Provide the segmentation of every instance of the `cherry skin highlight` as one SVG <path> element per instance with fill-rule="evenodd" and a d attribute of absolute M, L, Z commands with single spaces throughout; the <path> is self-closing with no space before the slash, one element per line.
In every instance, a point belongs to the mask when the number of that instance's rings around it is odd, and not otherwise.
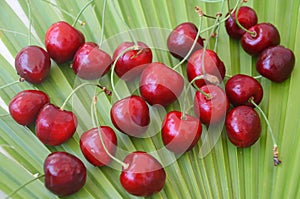
<path fill-rule="evenodd" d="M 85 185 L 86 179 L 86 168 L 81 160 L 75 156 L 66 152 L 54 152 L 47 156 L 44 162 L 45 183 L 45 187 L 50 191 L 60 197 L 67 196 L 73 194 L 77 192 Z"/>
<path fill-rule="evenodd" d="M 49 56 L 47 52 L 43 49 L 37 46 L 28 46 L 19 51 L 15 59 L 15 67 L 18 74 L 28 82 L 32 83 L 33 84 L 39 84 L 43 82 L 48 76 L 50 72 L 51 65 L 51 61 Z"/>
<path fill-rule="evenodd" d="M 282 46 L 274 46 L 276 47 L 271 47 L 264 50 L 259 56 L 256 64 L 256 68 L 259 73 L 263 76 L 275 82 L 282 82 L 289 78 L 294 68 L 295 62 L 295 56 L 293 52 L 289 49 Z"/>
<path fill-rule="evenodd" d="M 58 64 L 63 64 L 72 60 L 75 54 L 79 47 L 83 45 L 85 41 L 84 35 L 78 30 L 73 27 L 69 24 L 63 21 L 61 21 L 53 24 L 49 27 L 46 33 L 45 38 L 45 45 L 48 52 L 51 58 Z"/>
<path fill-rule="evenodd" d="M 27 126 L 28 125 L 34 123 L 36 119 L 39 112 L 44 105 L 50 102 L 50 100 L 47 94 L 41 91 L 35 90 L 23 90 L 13 97 L 9 104 L 9 110 L 10 114 L 15 121 L 21 125 Z"/>
<path fill-rule="evenodd" d="M 189 22 L 184 22 L 175 27 L 168 37 L 167 42 L 167 46 L 170 52 L 175 58 L 182 59 L 187 55 L 191 48 L 197 35 L 198 29 L 193 23 Z M 192 53 L 196 51 L 197 50 L 202 49 L 203 45 L 203 39 L 199 36 L 195 45 L 193 49 Z"/>
<path fill-rule="evenodd" d="M 181 154 L 192 149 L 196 145 L 200 138 L 202 133 L 202 126 L 198 118 L 191 116 L 186 114 L 183 119 L 183 114 L 178 111 L 170 111 L 165 117 L 163 122 L 162 127 L 161 133 L 163 142 L 167 149 L 177 154 Z"/>
<path fill-rule="evenodd" d="M 145 68 L 148 64 L 152 62 L 152 52 L 150 48 L 144 43 L 142 42 L 138 42 L 138 44 L 137 49 L 129 50 L 125 52 L 126 49 L 135 45 L 134 42 L 123 42 L 118 46 L 114 52 L 113 56 L 113 60 L 115 60 L 121 53 L 125 53 L 117 60 L 114 70 L 118 77 L 126 81 L 131 81 L 139 77 L 141 73 Z"/>
<path fill-rule="evenodd" d="M 251 107 L 247 106 L 239 106 L 234 108 L 230 111 L 226 117 L 225 124 L 227 135 L 232 144 L 233 144 L 238 147 L 245 148 L 243 147 L 248 147 L 252 145 L 259 139 L 261 132 L 261 125 L 259 116 L 255 110 Z"/>
<path fill-rule="evenodd" d="M 62 110 L 58 107 L 52 104 L 47 104 L 40 111 L 36 120 L 36 134 L 40 141 L 45 144 L 51 146 L 56 146 L 61 144 L 65 142 L 72 137 L 76 130 L 77 124 L 78 124 L 76 116 L 71 112 L 69 111 Z"/>
<path fill-rule="evenodd" d="M 127 97 L 118 101 L 114 103 L 111 109 L 110 114 L 112 122 L 117 129 L 123 133 L 124 133 L 130 136 L 139 137 L 143 135 L 146 131 L 148 128 L 150 121 L 150 116 L 149 109 L 146 103 L 143 98 L 139 97 L 141 96 L 132 95 L 132 96 Z"/>
<path fill-rule="evenodd" d="M 229 100 L 234 106 L 245 105 L 254 107 L 254 105 L 249 101 L 252 97 L 257 106 L 261 101 L 263 97 L 263 89 L 261 85 L 257 80 L 250 76 L 242 74 L 238 74 L 233 76 L 227 81 L 227 82 L 225 86 L 226 94 Z"/>
<path fill-rule="evenodd" d="M 157 192 L 161 191 L 164 186 L 166 178 L 166 174 L 164 169 L 160 163 L 156 159 L 150 155 L 144 152 L 138 151 L 130 153 L 124 160 L 124 163 L 128 164 L 128 168 L 122 168 L 122 172 L 120 176 L 120 180 L 121 184 L 126 191 L 131 194 L 136 196 L 140 196 L 144 197 L 152 195 Z"/>
<path fill-rule="evenodd" d="M 100 136 L 98 132 L 98 128 L 94 128 L 85 132 L 81 135 L 80 142 L 80 147 L 83 154 L 88 161 L 95 166 L 105 166 L 109 164 L 112 160 L 111 158 L 106 152 L 104 148 L 100 139 Z M 110 127 L 106 126 L 102 126 L 100 127 L 103 141 L 105 145 L 105 146 L 111 155 L 115 155 L 117 144 L 117 138 L 115 132 Z"/>

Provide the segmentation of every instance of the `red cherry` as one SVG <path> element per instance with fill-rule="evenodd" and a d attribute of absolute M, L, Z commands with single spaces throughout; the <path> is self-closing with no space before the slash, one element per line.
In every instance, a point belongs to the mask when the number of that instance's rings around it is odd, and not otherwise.
<path fill-rule="evenodd" d="M 98 132 L 98 128 L 94 128 L 85 132 L 81 135 L 80 142 L 80 147 L 83 154 L 88 161 L 95 166 L 103 166 L 107 165 L 112 161 L 111 157 L 107 154 L 104 148 L 100 139 L 100 136 Z M 110 127 L 106 126 L 100 126 L 103 141 L 106 147 L 110 154 L 114 155 L 116 151 L 117 143 L 117 138 L 115 132 Z"/>
<path fill-rule="evenodd" d="M 148 103 L 152 105 L 157 104 L 164 106 L 166 106 L 174 102 L 180 95 L 183 89 L 184 83 L 184 79 L 180 74 L 163 64 L 158 62 L 155 62 L 148 65 L 144 70 L 141 75 L 140 82 L 140 91 L 141 95 Z"/>
<path fill-rule="evenodd" d="M 264 50 L 259 56 L 256 64 L 256 68 L 259 73 L 263 76 L 275 82 L 282 82 L 288 78 L 289 78 L 293 70 L 295 63 L 295 56 L 293 52 L 289 49 L 282 46 L 274 46 L 276 47 L 271 47 Z"/>
<path fill-rule="evenodd" d="M 225 87 L 226 93 L 227 96 L 229 100 L 234 106 L 245 105 L 250 106 L 254 106 L 250 101 L 249 103 L 249 99 L 253 98 L 254 102 L 258 105 L 261 101 L 263 96 L 263 89 L 261 85 L 257 80 L 250 76 L 241 74 L 239 74 L 231 77 L 227 82 Z"/>
<path fill-rule="evenodd" d="M 81 160 L 75 156 L 71 154 L 64 152 L 54 152 L 47 156 L 44 162 L 45 183 L 45 187 L 50 191 L 55 194 L 61 197 L 73 194 L 79 191 L 84 185 L 86 181 L 86 168 Z"/>
<path fill-rule="evenodd" d="M 19 75 L 27 81 L 34 84 L 39 84 L 43 82 L 46 78 L 50 72 L 51 65 L 51 61 L 49 56 L 47 52 L 43 49 L 37 46 L 28 46 L 19 51 L 15 59 L 15 67 L 18 74 Z"/>
<path fill-rule="evenodd" d="M 256 34 L 255 36 L 250 34 L 251 33 L 245 33 L 242 37 L 240 41 L 243 48 L 248 54 L 253 55 L 257 55 L 263 51 L 265 49 L 269 47 L 278 45 L 280 42 L 280 36 L 278 31 L 276 27 L 273 25 L 269 23 L 259 23 L 261 24 L 257 24 L 250 28 L 248 30 L 255 33 Z"/>
<path fill-rule="evenodd" d="M 75 115 L 71 112 L 69 111 L 62 110 L 58 107 L 52 104 L 48 104 L 43 107 L 38 115 L 36 122 L 36 134 L 40 141 L 45 144 L 50 146 L 54 146 L 59 145 L 65 142 L 70 138 L 72 137 L 75 132 L 77 125 L 77 119 Z"/>
<path fill-rule="evenodd" d="M 122 79 L 126 81 L 130 81 L 135 79 L 140 76 L 141 72 L 146 68 L 148 64 L 152 62 L 152 54 L 151 50 L 147 45 L 142 42 L 138 42 L 138 49 L 136 50 L 131 50 L 124 52 L 124 50 L 135 45 L 133 42 L 122 42 L 124 43 L 120 44 L 114 52 L 113 57 L 114 60 L 122 53 L 125 53 L 116 61 L 115 69 L 114 69 L 117 75 Z"/>
<path fill-rule="evenodd" d="M 50 56 L 56 63 L 61 64 L 71 61 L 79 47 L 84 44 L 85 40 L 84 35 L 79 31 L 67 23 L 62 21 L 61 21 L 51 25 L 47 31 L 45 37 L 45 45 L 48 52 Z"/>
<path fill-rule="evenodd" d="M 218 78 L 219 82 L 220 82 L 224 79 L 226 70 L 224 65 L 223 63 L 219 58 L 217 54 L 213 51 L 208 49 L 205 50 L 204 61 L 204 66 L 206 74 L 209 74 L 214 76 Z M 202 70 L 202 63 L 203 49 L 202 49 L 193 53 L 189 59 L 188 58 L 187 68 L 187 72 L 188 80 L 191 82 L 195 77 L 200 76 L 204 74 Z M 203 79 L 202 79 L 195 81 L 195 82 L 198 87 L 199 88 L 206 83 L 208 82 Z"/>
<path fill-rule="evenodd" d="M 238 13 L 238 20 L 241 25 L 245 28 L 248 29 L 257 24 L 258 19 L 257 18 L 256 12 L 251 8 L 247 6 L 241 6 Z M 236 39 L 240 39 L 245 32 L 245 31 L 240 28 L 239 27 L 236 23 L 236 11 L 234 11 L 230 17 L 225 21 L 225 27 L 227 32 L 230 37 Z M 226 15 L 226 18 L 232 11 L 231 9 Z"/>
<path fill-rule="evenodd" d="M 170 52 L 175 58 L 182 59 L 187 55 L 192 46 L 195 39 L 197 35 L 198 29 L 194 24 L 189 22 L 185 22 L 185 23 L 180 24 L 172 31 L 168 37 L 167 44 L 167 46 Z M 192 53 L 202 48 L 203 46 L 203 39 L 199 36 L 197 40 L 197 42 L 192 52 Z"/>
<path fill-rule="evenodd" d="M 23 90 L 13 97 L 9 104 L 9 111 L 13 119 L 18 123 L 25 126 L 34 123 L 36 119 L 39 112 L 44 105 L 50 102 L 50 100 L 47 94 L 41 91 L 35 90 Z"/>
<path fill-rule="evenodd" d="M 201 122 L 207 125 L 211 124 L 215 124 L 219 122 L 223 119 L 225 119 L 226 113 L 229 108 L 229 101 L 224 91 L 219 87 L 215 85 L 205 85 L 200 88 L 204 93 L 205 93 L 209 95 L 210 96 L 205 96 L 204 94 L 199 91 L 196 92 L 194 99 L 194 111 L 196 116 L 200 118 Z"/>
<path fill-rule="evenodd" d="M 128 135 L 138 137 L 145 133 L 148 128 L 148 126 L 150 122 L 150 118 L 149 109 L 146 103 L 141 97 L 134 95 L 133 96 L 127 97 L 114 103 L 111 109 L 110 113 L 111 119 L 115 127 L 120 131 Z"/>
<path fill-rule="evenodd" d="M 160 163 L 156 159 L 150 155 L 144 152 L 138 151 L 131 153 L 125 158 L 124 163 L 128 164 L 128 168 L 122 168 L 122 172 L 120 176 L 120 180 L 121 184 L 127 192 L 136 196 L 141 196 L 145 197 L 161 191 L 165 183 L 166 178 L 166 174 L 164 169 Z"/>
<path fill-rule="evenodd" d="M 170 111 L 165 117 L 162 126 L 162 138 L 163 142 L 167 149 L 174 152 L 175 153 L 180 154 L 178 153 L 183 153 L 190 150 L 196 145 L 200 138 L 202 133 L 202 126 L 199 120 L 196 118 L 186 114 L 184 119 L 183 117 L 182 119 L 183 114 L 181 112 L 177 111 Z"/>
<path fill-rule="evenodd" d="M 260 136 L 261 130 L 261 125 L 259 116 L 255 110 L 251 107 L 247 106 L 238 106 L 231 110 L 226 117 L 226 119 L 225 123 L 227 135 L 229 139 L 235 146 L 240 147 L 248 147 L 252 145 L 257 141 Z"/>

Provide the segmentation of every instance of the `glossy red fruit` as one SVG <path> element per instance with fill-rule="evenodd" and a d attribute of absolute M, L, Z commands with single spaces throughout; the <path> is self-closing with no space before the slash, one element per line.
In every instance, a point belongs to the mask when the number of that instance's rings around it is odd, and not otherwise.
<path fill-rule="evenodd" d="M 19 51 L 15 59 L 15 67 L 18 74 L 19 75 L 27 81 L 34 84 L 40 84 L 46 79 L 50 72 L 51 65 L 51 61 L 49 56 L 47 52 L 43 49 L 37 46 L 28 46 Z"/>
<path fill-rule="evenodd" d="M 48 52 L 50 56 L 56 63 L 61 64 L 68 62 L 72 60 L 76 52 L 79 48 L 80 46 L 84 44 L 85 40 L 84 35 L 78 30 L 73 27 L 69 24 L 63 21 L 61 21 L 53 24 L 49 27 L 46 33 L 45 38 L 45 45 Z"/>
<path fill-rule="evenodd" d="M 187 55 L 192 46 L 197 35 L 198 29 L 193 23 L 189 22 L 185 22 L 180 24 L 172 31 L 168 37 L 167 42 L 167 46 L 170 52 L 175 58 L 182 59 Z M 203 46 L 203 40 L 200 36 L 197 38 L 197 42 L 192 52 L 194 52 L 197 50 L 201 49 Z"/>
<path fill-rule="evenodd" d="M 106 152 L 100 139 L 100 136 L 98 132 L 98 128 L 94 128 L 85 132 L 81 135 L 80 142 L 80 147 L 83 154 L 88 161 L 95 166 L 105 166 L 109 164 L 112 160 L 111 158 Z M 111 155 L 115 155 L 117 144 L 117 138 L 115 132 L 110 127 L 106 126 L 101 126 L 100 128 L 103 141 L 107 150 L 108 150 Z"/>
<path fill-rule="evenodd" d="M 108 55 L 105 51 L 101 50 L 97 44 L 93 42 L 87 42 L 79 48 L 76 53 L 73 60 L 72 67 L 73 70 L 76 75 L 81 78 L 87 80 L 95 80 L 100 78 L 106 74 L 109 70 L 111 68 L 112 60 L 109 54 Z"/>
<path fill-rule="evenodd" d="M 128 135 L 138 137 L 142 136 L 146 131 L 148 128 L 150 121 L 150 116 L 149 109 L 145 101 L 139 96 L 133 95 L 120 100 L 113 104 L 113 105 L 110 112 L 111 119 L 115 127 L 120 131 Z"/>
<path fill-rule="evenodd" d="M 86 179 L 86 168 L 81 160 L 75 156 L 66 152 L 54 152 L 48 155 L 44 162 L 45 186 L 48 190 L 60 197 L 69 195 L 73 194 L 77 192 L 85 185 Z"/>
<path fill-rule="evenodd" d="M 224 79 L 226 70 L 224 64 L 220 59 L 216 53 L 213 51 L 208 49 L 206 50 L 205 51 L 204 58 L 204 62 L 205 74 L 207 74 L 215 76 L 218 80 L 220 82 Z M 202 68 L 202 59 L 204 51 L 202 49 L 193 53 L 189 59 L 188 58 L 187 69 L 187 73 L 188 79 L 190 82 L 196 77 L 200 76 L 204 74 Z M 205 84 L 209 83 L 209 81 L 205 81 L 204 79 L 200 79 L 195 82 L 198 87 L 199 88 Z"/>
<path fill-rule="evenodd" d="M 257 24 L 258 19 L 255 11 L 251 8 L 247 6 L 241 6 L 238 13 L 238 19 L 239 23 L 245 28 L 248 29 Z M 240 28 L 239 27 L 236 23 L 236 11 L 234 11 L 230 17 L 225 21 L 225 27 L 228 34 L 231 38 L 236 39 L 240 39 L 245 32 L 245 31 Z M 232 11 L 231 9 L 226 15 L 226 18 Z"/>
<path fill-rule="evenodd" d="M 271 47 L 264 50 L 259 56 L 256 64 L 256 68 L 259 73 L 263 76 L 275 82 L 282 82 L 288 78 L 289 78 L 294 68 L 295 62 L 295 56 L 293 52 L 289 49 L 282 46 L 274 46 L 276 47 Z"/>
<path fill-rule="evenodd" d="M 145 197 L 161 191 L 164 186 L 166 178 L 166 174 L 164 169 L 160 163 L 156 159 L 150 155 L 144 152 L 138 151 L 131 153 L 124 159 L 124 163 L 128 164 L 128 168 L 122 168 L 122 172 L 120 176 L 120 180 L 121 184 L 127 192 L 136 196 L 141 196 Z"/>
<path fill-rule="evenodd" d="M 227 135 L 229 139 L 235 146 L 240 147 L 248 147 L 252 145 L 259 139 L 261 132 L 261 125 L 259 116 L 255 110 L 251 107 L 247 106 L 238 106 L 231 110 L 226 117 L 225 124 Z"/>
<path fill-rule="evenodd" d="M 140 91 L 141 95 L 149 104 L 153 105 L 158 104 L 164 106 L 166 106 L 174 102 L 180 95 L 183 89 L 184 83 L 184 79 L 180 74 L 163 64 L 158 62 L 155 62 L 148 65 L 144 70 L 141 75 L 140 82 Z"/>
<path fill-rule="evenodd" d="M 229 108 L 229 101 L 224 91 L 219 87 L 215 85 L 205 85 L 200 88 L 204 93 L 205 93 L 209 95 L 210 96 L 205 96 L 204 94 L 199 91 L 196 92 L 194 99 L 194 112 L 196 116 L 200 118 L 201 122 L 207 125 L 215 124 L 222 121 L 222 119 L 225 119 L 226 114 Z"/>
<path fill-rule="evenodd" d="M 170 111 L 165 117 L 162 126 L 162 130 L 161 130 L 163 142 L 167 149 L 173 152 L 178 154 L 183 153 L 190 150 L 196 145 L 200 138 L 202 133 L 202 126 L 199 120 L 196 118 L 186 114 L 183 119 L 183 115 L 182 112 L 176 111 Z"/>
<path fill-rule="evenodd" d="M 138 42 L 138 49 L 134 50 L 136 49 L 126 51 L 127 48 L 135 46 L 134 42 L 123 42 L 118 46 L 114 52 L 113 57 L 114 61 L 119 55 L 121 55 L 121 57 L 117 60 L 114 71 L 120 78 L 126 81 L 131 81 L 135 79 L 140 76 L 141 72 L 146 68 L 148 64 L 152 62 L 152 52 L 150 48 L 144 43 L 142 42 Z M 123 54 L 122 56 L 121 54 L 122 52 Z"/>
<path fill-rule="evenodd" d="M 71 112 L 69 111 L 62 110 L 58 107 L 52 104 L 46 104 L 41 110 L 36 120 L 36 134 L 40 141 L 45 144 L 50 146 L 54 146 L 59 145 L 65 142 L 72 137 L 75 132 L 78 122 L 77 124 L 77 119 L 75 115 Z"/>
<path fill-rule="evenodd" d="M 225 86 L 226 94 L 229 100 L 234 106 L 245 105 L 254 107 L 254 106 L 250 101 L 249 103 L 250 98 L 253 98 L 253 100 L 256 104 L 260 103 L 263 97 L 263 89 L 261 85 L 257 80 L 250 76 L 242 74 L 238 74 L 233 76 L 227 81 L 227 82 Z"/>
<path fill-rule="evenodd" d="M 255 37 L 249 33 L 245 33 L 242 37 L 240 41 L 243 48 L 248 54 L 256 56 L 257 55 L 267 48 L 273 46 L 280 44 L 280 35 L 276 27 L 273 25 L 269 23 L 259 23 L 248 29 L 248 30 L 256 33 Z"/>
<path fill-rule="evenodd" d="M 13 97 L 9 104 L 9 110 L 10 114 L 15 121 L 21 125 L 25 126 L 34 123 L 41 108 L 46 104 L 50 102 L 50 100 L 47 94 L 41 91 L 35 90 L 23 90 Z"/>

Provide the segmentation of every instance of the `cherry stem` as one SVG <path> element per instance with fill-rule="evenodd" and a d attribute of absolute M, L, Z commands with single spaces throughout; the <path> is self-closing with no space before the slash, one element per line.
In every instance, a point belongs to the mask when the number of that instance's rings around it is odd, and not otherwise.
<path fill-rule="evenodd" d="M 92 117 L 93 121 L 93 125 L 96 126 L 97 126 L 98 132 L 100 139 L 102 145 L 104 149 L 108 156 L 121 165 L 124 169 L 128 168 L 129 165 L 126 163 L 125 163 L 112 155 L 108 150 L 106 146 L 105 145 L 102 134 L 100 126 L 98 117 L 97 112 L 96 103 L 97 105 L 97 98 L 98 97 L 94 96 L 93 101 L 93 107 L 94 113 L 94 117 Z"/>
<path fill-rule="evenodd" d="M 21 82 L 24 82 L 26 80 L 23 78 L 19 78 L 18 80 L 2 86 L 1 85 L 0 90 L 1 90 L 10 86 L 17 84 Z"/>
<path fill-rule="evenodd" d="M 262 75 L 259 75 L 252 78 L 257 79 L 263 78 L 262 77 Z"/>
<path fill-rule="evenodd" d="M 90 0 L 92 1 L 87 2 L 80 11 L 75 19 L 75 20 L 72 25 L 74 27 L 78 21 L 79 19 L 79 18 L 89 5 L 93 2 L 94 2 L 94 0 Z"/>
<path fill-rule="evenodd" d="M 16 32 L 16 31 L 3 28 L 0 28 L 0 31 L 6 32 L 10 33 L 17 34 L 27 37 L 28 37 L 28 35 L 20 32 Z"/>
<path fill-rule="evenodd" d="M 102 16 L 102 20 L 101 24 L 102 22 L 101 27 L 101 36 L 99 45 L 101 48 L 102 42 L 103 44 L 104 34 L 104 27 L 105 17 L 105 13 L 107 2 L 107 0 L 104 0 L 103 7 Z"/>
<path fill-rule="evenodd" d="M 39 176 L 37 176 L 34 178 L 25 183 L 21 186 L 19 187 L 15 190 L 5 197 L 5 199 L 9 199 L 10 198 L 14 195 L 20 190 L 29 184 L 35 181 L 44 177 L 46 176 L 43 174 Z"/>
<path fill-rule="evenodd" d="M 280 164 L 281 162 L 278 157 L 278 149 L 276 141 L 270 124 L 267 117 L 262 109 L 254 102 L 254 98 L 252 96 L 249 100 L 255 107 L 256 108 L 257 108 L 262 115 L 268 127 L 269 131 L 270 132 L 273 143 L 273 156 L 274 166 L 276 166 Z"/>
<path fill-rule="evenodd" d="M 110 91 L 105 87 L 101 86 L 101 85 L 96 83 L 92 83 L 86 82 L 87 83 L 83 83 L 75 88 L 69 95 L 64 102 L 60 109 L 63 110 L 67 103 L 73 95 L 78 90 L 83 87 L 89 85 L 97 86 L 98 87 L 103 91 L 109 96 L 111 95 L 111 91 Z"/>
<path fill-rule="evenodd" d="M 219 40 L 220 26 L 217 26 L 216 37 L 214 49 L 215 53 L 217 51 L 218 43 Z M 224 1 L 222 1 L 221 10 L 218 12 L 216 16 L 217 16 L 217 19 L 216 20 L 218 24 L 220 20 L 221 15 L 222 17 L 222 12 L 224 8 L 225 4 Z"/>
<path fill-rule="evenodd" d="M 27 0 L 28 14 L 29 22 L 28 35 L 29 45 L 31 45 L 31 35 L 32 21 L 31 11 L 30 0 Z"/>
<path fill-rule="evenodd" d="M 0 117 L 6 117 L 10 115 L 11 114 L 8 113 L 4 114 L 0 114 Z"/>

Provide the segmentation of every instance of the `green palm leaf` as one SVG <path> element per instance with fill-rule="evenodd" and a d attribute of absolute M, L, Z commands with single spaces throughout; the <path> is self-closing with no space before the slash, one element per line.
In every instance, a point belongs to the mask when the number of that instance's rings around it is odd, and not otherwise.
<path fill-rule="evenodd" d="M 264 88 L 264 98 L 261 104 L 273 128 L 279 147 L 282 165 L 274 168 L 272 158 L 272 140 L 264 121 L 261 139 L 250 148 L 238 149 L 229 142 L 224 131 L 208 154 L 201 158 L 198 156 L 205 138 L 192 150 L 173 162 L 175 158 L 172 154 L 164 150 L 156 151 L 162 148 L 161 138 L 159 133 L 151 137 L 142 139 L 130 138 L 118 132 L 119 148 L 124 150 L 117 153 L 118 158 L 123 158 L 125 151 L 143 150 L 151 153 L 166 165 L 167 179 L 164 189 L 149 198 L 299 198 L 298 181 L 300 174 L 297 163 L 300 156 L 299 116 L 300 110 L 298 103 L 300 96 L 300 74 L 297 59 L 296 66 L 290 79 L 280 84 L 273 83 L 264 78 L 260 80 Z M 36 138 L 33 126 L 23 127 L 15 123 L 10 116 L 0 118 L 0 197 L 8 194 L 32 178 L 34 174 L 43 173 L 43 160 L 52 151 L 64 150 L 76 155 L 84 162 L 88 170 L 88 180 L 83 189 L 69 198 L 136 198 L 124 191 L 119 182 L 120 166 L 113 162 L 112 167 L 98 168 L 92 166 L 84 158 L 79 148 L 79 138 L 82 133 L 92 127 L 90 115 L 90 105 L 94 89 L 89 86 L 80 90 L 66 108 L 75 112 L 79 120 L 79 126 L 73 138 L 61 146 L 55 147 L 46 147 Z M 170 56 L 166 49 L 165 42 L 169 32 L 178 24 L 187 21 L 198 24 L 199 18 L 194 8 L 197 4 L 206 14 L 214 15 L 223 8 L 223 18 L 228 10 L 226 1 L 178 0 L 114 0 L 108 1 L 104 24 L 104 42 L 101 47 L 111 54 L 118 44 L 125 40 L 131 40 L 127 30 L 129 26 L 136 39 L 143 41 L 153 48 L 154 60 L 162 62 L 169 66 L 174 66 L 178 61 Z M 58 0 L 54 1 L 40 0 L 30 1 L 30 13 L 28 13 L 28 0 L 1 0 L 0 5 L 0 68 L 0 86 L 18 80 L 14 67 L 14 57 L 20 49 L 28 45 L 30 39 L 32 44 L 43 46 L 45 32 L 52 23 L 62 20 L 72 23 L 81 9 L 89 1 L 85 0 Z M 293 50 L 297 58 L 300 52 L 300 38 L 297 34 L 300 30 L 299 10 L 300 0 L 257 1 L 249 0 L 247 5 L 257 10 L 259 22 L 271 22 L 278 28 L 281 35 L 281 44 Z M 52 103 L 60 106 L 74 87 L 83 81 L 77 79 L 68 65 L 58 66 L 53 61 L 50 77 L 43 84 L 35 86 L 25 83 L 12 86 L 1 90 L 1 103 L 0 115 L 7 113 L 7 106 L 11 98 L 22 90 L 36 88 L 45 91 L 50 97 Z M 227 73 L 231 75 L 238 73 L 257 75 L 255 68 L 256 59 L 252 58 L 243 51 L 238 41 L 229 39 L 222 23 L 220 28 L 217 52 L 226 65 Z M 76 23 L 76 28 L 83 32 L 87 41 L 101 42 L 103 0 L 94 0 L 78 19 L 87 23 L 84 27 Z M 56 198 L 43 186 L 43 179 L 29 185 L 17 193 L 13 198 Z M 109 115 L 111 104 L 117 99 L 100 94 L 99 99 L 98 110 L 101 124 L 112 126 Z M 115 78 L 116 86 L 120 96 L 126 96 L 130 92 L 136 92 L 138 82 L 128 85 Z M 165 110 L 151 108 L 151 115 L 154 119 L 151 125 L 153 131 L 159 131 Z M 111 89 L 109 73 L 99 81 Z M 203 19 L 202 29 L 212 25 L 215 21 L 211 19 Z M 176 103 L 167 108 L 180 110 L 180 102 Z M 215 39 L 212 39 L 208 48 L 214 49 Z M 177 70 L 185 75 L 184 65 Z M 209 32 L 205 32 L 200 36 L 208 38 Z M 186 104 L 192 105 L 192 95 Z M 235 0 L 230 0 L 231 7 L 235 5 Z M 31 40 L 27 35 L 31 30 Z"/>

